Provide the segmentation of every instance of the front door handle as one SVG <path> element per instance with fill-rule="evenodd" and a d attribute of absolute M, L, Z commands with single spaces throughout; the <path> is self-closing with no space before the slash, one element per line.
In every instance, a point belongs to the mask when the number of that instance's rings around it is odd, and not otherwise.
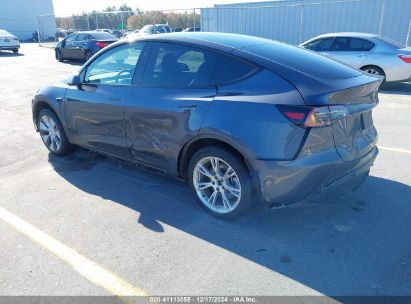
<path fill-rule="evenodd" d="M 193 110 L 198 106 L 196 105 L 180 105 L 179 108 L 185 110 Z"/>
<path fill-rule="evenodd" d="M 110 97 L 109 100 L 112 101 L 120 101 L 121 99 L 121 97 Z"/>

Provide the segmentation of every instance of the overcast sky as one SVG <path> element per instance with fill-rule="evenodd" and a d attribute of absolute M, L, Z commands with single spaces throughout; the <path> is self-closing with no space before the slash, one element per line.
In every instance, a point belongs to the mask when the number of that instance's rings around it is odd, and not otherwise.
<path fill-rule="evenodd" d="M 85 12 L 90 12 L 94 10 L 98 11 L 103 9 L 110 5 L 116 5 L 117 7 L 125 3 L 134 9 L 138 8 L 144 10 L 163 10 L 176 9 L 211 7 L 215 4 L 250 2 L 258 2 L 262 0 L 198 0 L 194 1 L 184 0 L 173 1 L 169 0 L 68 0 L 53 0 L 54 8 L 57 15 L 78 13 Z"/>

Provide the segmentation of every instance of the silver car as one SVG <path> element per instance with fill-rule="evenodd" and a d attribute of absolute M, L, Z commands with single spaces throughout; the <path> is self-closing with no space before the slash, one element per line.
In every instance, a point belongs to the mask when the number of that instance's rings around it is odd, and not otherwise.
<path fill-rule="evenodd" d="M 407 81 L 411 80 L 411 48 L 403 45 L 390 39 L 374 34 L 362 33 L 331 33 L 318 36 L 301 44 L 302 47 L 312 50 L 369 73 L 384 76 L 387 82 Z"/>
<path fill-rule="evenodd" d="M 20 47 L 20 43 L 17 37 L 5 30 L 1 29 L 0 30 L 0 51 L 2 50 L 6 50 L 11 51 L 16 54 L 17 53 L 18 53 Z"/>

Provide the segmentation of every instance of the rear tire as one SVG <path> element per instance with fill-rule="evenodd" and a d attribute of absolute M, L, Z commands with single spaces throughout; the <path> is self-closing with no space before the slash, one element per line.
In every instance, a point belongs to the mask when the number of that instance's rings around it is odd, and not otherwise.
<path fill-rule="evenodd" d="M 188 183 L 198 203 L 213 216 L 224 219 L 232 219 L 237 218 L 245 214 L 251 206 L 252 181 L 244 163 L 237 155 L 226 149 L 214 146 L 201 149 L 194 154 L 190 161 L 188 169 Z"/>
<path fill-rule="evenodd" d="M 60 121 L 55 113 L 48 109 L 42 109 L 39 113 L 37 119 L 37 126 L 41 137 L 44 144 L 51 153 L 58 156 L 63 156 L 67 155 L 73 151 L 73 145 L 69 141 L 62 126 Z"/>
<path fill-rule="evenodd" d="M 374 75 L 383 76 L 385 82 L 385 73 L 380 67 L 376 66 L 368 65 L 370 66 L 365 66 L 361 68 L 361 70 L 369 74 Z"/>

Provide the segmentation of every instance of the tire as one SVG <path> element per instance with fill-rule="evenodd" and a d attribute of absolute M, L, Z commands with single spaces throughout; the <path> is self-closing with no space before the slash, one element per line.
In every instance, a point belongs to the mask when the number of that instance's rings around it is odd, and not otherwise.
<path fill-rule="evenodd" d="M 370 66 L 365 66 L 360 69 L 365 72 L 370 74 L 375 75 L 383 76 L 385 82 L 385 76 L 386 76 L 384 71 L 380 68 L 376 66 L 368 65 Z"/>
<path fill-rule="evenodd" d="M 14 49 L 11 51 L 15 54 L 16 54 L 20 51 L 18 49 Z"/>
<path fill-rule="evenodd" d="M 56 50 L 56 59 L 60 62 L 64 61 L 63 60 L 63 58 L 61 52 L 58 50 Z"/>
<path fill-rule="evenodd" d="M 64 156 L 69 154 L 73 151 L 73 147 L 68 140 L 60 121 L 55 113 L 48 109 L 42 109 L 39 113 L 37 119 L 37 126 L 41 137 L 44 144 L 51 153 L 58 156 Z"/>
<path fill-rule="evenodd" d="M 84 61 L 87 62 L 93 55 L 94 54 L 90 51 L 86 51 Z"/>
<path fill-rule="evenodd" d="M 188 169 L 188 182 L 192 192 L 198 203 L 213 216 L 224 219 L 232 219 L 237 218 L 245 214 L 251 206 L 251 195 L 253 187 L 249 174 L 242 160 L 229 150 L 215 146 L 202 148 L 194 154 L 190 161 Z M 218 167 L 220 172 L 217 175 L 215 170 L 212 170 L 213 166 L 214 161 L 214 168 Z M 227 178 L 221 178 L 226 173 L 232 177 Z M 227 198 L 224 201 L 223 197 Z M 216 160 L 218 164 L 216 167 Z M 206 168 L 205 172 L 203 168 Z"/>

